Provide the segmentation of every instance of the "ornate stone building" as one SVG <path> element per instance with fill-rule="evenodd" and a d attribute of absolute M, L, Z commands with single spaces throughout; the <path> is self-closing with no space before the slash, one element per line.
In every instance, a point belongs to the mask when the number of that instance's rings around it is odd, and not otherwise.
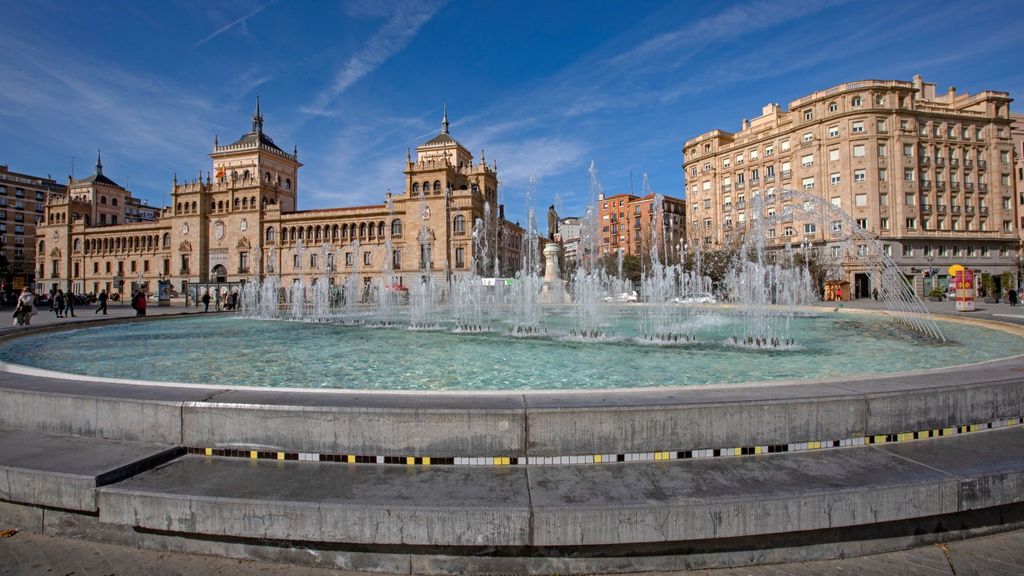
<path fill-rule="evenodd" d="M 281 150 L 263 130 L 263 120 L 258 101 L 250 131 L 233 143 L 222 146 L 215 140 L 211 155 L 212 171 L 186 183 L 174 178 L 171 205 L 161 210 L 154 221 L 124 224 L 123 206 L 133 203 L 130 193 L 103 175 L 101 163 L 92 177 L 71 182 L 67 194 L 53 195 L 46 206 L 45 219 L 38 229 L 37 288 L 44 290 L 71 287 L 78 292 L 127 291 L 135 282 L 152 291 L 157 281 L 169 281 L 174 290 L 184 291 L 191 285 L 243 282 L 251 278 L 277 274 L 286 285 L 304 276 L 311 281 L 326 273 L 332 283 L 342 283 L 356 270 L 365 285 L 390 270 L 397 285 L 408 285 L 429 274 L 436 282 L 447 282 L 455 275 L 469 273 L 476 260 L 498 261 L 498 275 L 509 276 L 520 266 L 524 230 L 506 219 L 497 197 L 497 168 L 475 160 L 472 154 L 449 134 L 447 114 L 442 119 L 442 132 L 417 148 L 415 160 L 409 153 L 404 164 L 405 189 L 377 205 L 297 211 L 300 167 L 297 147 L 290 153 Z M 475 223 L 490 249 L 487 255 L 478 254 L 472 238 Z M 478 274 L 494 275 L 494 264 L 476 264 Z"/>
<path fill-rule="evenodd" d="M 956 262 L 990 274 L 1017 271 L 1018 237 L 1017 202 L 1013 199 L 1009 96 L 1006 92 L 984 91 L 974 95 L 959 93 L 953 88 L 941 94 L 917 75 L 912 82 L 893 80 L 865 80 L 840 85 L 794 100 L 785 111 L 775 104 L 765 106 L 760 117 L 744 122 L 738 133 L 715 130 L 686 141 L 683 149 L 689 219 L 688 240 L 710 247 L 726 244 L 748 230 L 756 217 L 753 199 L 760 196 L 766 215 L 783 214 L 780 222 L 767 230 L 767 246 L 813 246 L 840 261 L 841 278 L 852 283 L 856 296 L 868 296 L 871 282 L 846 251 L 864 251 L 864 246 L 839 242 L 848 235 L 840 221 L 796 223 L 784 215 L 801 201 L 782 191 L 802 190 L 849 213 L 857 225 L 875 236 L 921 293 L 947 284 L 947 268 Z"/>

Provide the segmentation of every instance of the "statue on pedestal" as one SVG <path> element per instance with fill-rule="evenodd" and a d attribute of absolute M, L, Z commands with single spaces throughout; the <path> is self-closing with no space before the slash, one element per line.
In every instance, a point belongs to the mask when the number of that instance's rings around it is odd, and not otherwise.
<path fill-rule="evenodd" d="M 548 240 L 554 241 L 555 236 L 558 232 L 558 225 L 559 219 L 556 211 L 554 205 L 550 205 L 548 210 L 547 217 Z"/>

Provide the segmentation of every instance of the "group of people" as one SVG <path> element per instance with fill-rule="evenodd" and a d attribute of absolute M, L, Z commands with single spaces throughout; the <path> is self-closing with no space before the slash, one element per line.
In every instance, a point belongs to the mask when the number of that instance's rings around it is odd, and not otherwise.
<path fill-rule="evenodd" d="M 61 289 L 58 289 L 51 294 L 50 305 L 50 311 L 56 313 L 57 318 L 75 317 L 74 308 L 75 296 L 70 288 L 66 293 Z"/>
<path fill-rule="evenodd" d="M 221 311 L 223 302 L 223 308 L 228 311 L 233 310 L 237 307 L 239 295 L 236 291 L 231 292 L 225 295 L 218 290 L 215 290 L 215 297 L 211 300 L 211 295 L 209 290 L 204 292 L 199 301 L 203 304 L 204 312 L 208 312 L 211 301 L 215 302 L 215 311 Z"/>

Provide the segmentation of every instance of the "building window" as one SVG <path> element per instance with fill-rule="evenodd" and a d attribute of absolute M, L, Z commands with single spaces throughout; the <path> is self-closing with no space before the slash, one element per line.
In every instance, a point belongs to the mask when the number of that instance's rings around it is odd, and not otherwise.
<path fill-rule="evenodd" d="M 275 229 L 272 227 L 268 227 L 266 231 L 266 243 L 274 243 L 276 235 Z"/>
<path fill-rule="evenodd" d="M 814 177 L 806 177 L 808 178 L 803 178 L 802 182 L 802 186 L 804 190 L 814 190 Z"/>
<path fill-rule="evenodd" d="M 813 155 L 804 155 L 801 159 L 801 163 L 803 167 L 808 167 L 813 165 Z"/>
<path fill-rule="evenodd" d="M 839 127 L 837 126 L 832 126 L 828 127 L 828 137 L 830 138 L 834 138 L 839 136 Z"/>
<path fill-rule="evenodd" d="M 851 133 L 864 133 L 864 121 L 853 121 L 851 125 Z"/>
<path fill-rule="evenodd" d="M 829 161 L 838 161 L 840 152 L 838 148 L 834 148 L 834 149 L 829 150 Z"/>
<path fill-rule="evenodd" d="M 353 265 L 353 254 L 350 252 L 346 252 L 345 255 L 345 266 L 348 267 L 352 267 Z"/>
<path fill-rule="evenodd" d="M 861 107 L 863 101 L 861 96 L 854 96 L 851 101 L 851 106 L 855 108 L 860 107 Z"/>
<path fill-rule="evenodd" d="M 249 256 L 247 252 L 240 252 L 239 257 L 239 272 L 244 273 L 248 272 L 248 256 Z"/>
<path fill-rule="evenodd" d="M 805 223 L 804 226 L 804 234 L 812 234 L 816 232 L 816 225 L 813 223 Z"/>
<path fill-rule="evenodd" d="M 300 257 L 298 254 L 294 255 L 293 256 L 293 268 L 298 270 L 301 266 L 301 261 Z"/>
<path fill-rule="evenodd" d="M 813 109 L 809 109 L 804 111 L 804 115 L 805 121 L 812 121 L 814 118 Z"/>
<path fill-rule="evenodd" d="M 401 269 L 401 251 L 397 249 L 392 250 L 392 269 L 397 270 Z"/>
<path fill-rule="evenodd" d="M 830 102 L 828 105 L 828 111 L 831 112 L 835 112 L 839 109 L 836 102 Z"/>
<path fill-rule="evenodd" d="M 465 234 L 466 220 L 462 214 L 454 216 L 453 229 L 454 234 L 459 235 Z"/>
<path fill-rule="evenodd" d="M 852 149 L 853 153 L 853 157 L 858 158 L 865 156 L 865 145 L 855 145 Z"/>
<path fill-rule="evenodd" d="M 880 219 L 880 228 L 883 230 L 888 230 L 890 225 L 890 223 L 889 218 L 885 217 L 884 217 Z"/>
<path fill-rule="evenodd" d="M 802 142 L 807 143 L 813 141 L 813 133 L 811 132 L 807 132 L 803 134 L 802 138 Z"/>
<path fill-rule="evenodd" d="M 858 169 L 854 171 L 854 182 L 865 182 L 866 178 L 866 170 L 862 169 Z"/>
<path fill-rule="evenodd" d="M 902 246 L 902 255 L 906 257 L 910 257 L 914 256 L 914 248 L 910 245 L 906 245 L 906 244 Z"/>
<path fill-rule="evenodd" d="M 910 217 L 906 219 L 906 228 L 909 230 L 915 230 L 917 227 L 917 222 L 916 218 Z"/>
<path fill-rule="evenodd" d="M 840 174 L 838 173 L 832 173 L 830 176 L 830 182 L 832 186 L 836 186 L 840 184 L 841 180 Z"/>
<path fill-rule="evenodd" d="M 363 253 L 363 263 L 368 266 L 372 264 L 372 252 L 367 251 Z"/>

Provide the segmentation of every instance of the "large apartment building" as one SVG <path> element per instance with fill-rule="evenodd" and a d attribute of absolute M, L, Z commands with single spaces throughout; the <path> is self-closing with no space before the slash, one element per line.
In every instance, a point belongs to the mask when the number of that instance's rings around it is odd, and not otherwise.
<path fill-rule="evenodd" d="M 1018 202 L 1014 200 L 1010 103 L 1009 93 L 987 90 L 970 96 L 953 88 L 938 94 L 935 86 L 916 75 L 912 82 L 893 80 L 865 80 L 838 85 L 797 99 L 784 111 L 776 103 L 765 106 L 760 117 L 743 121 L 740 132 L 711 131 L 686 141 L 683 151 L 689 213 L 688 239 L 708 247 L 727 245 L 750 230 L 753 219 L 775 215 L 765 231 L 767 247 L 812 246 L 841 261 L 837 279 L 850 281 L 856 296 L 867 296 L 872 289 L 870 275 L 857 265 L 855 255 L 864 253 L 865 245 L 851 239 L 849 225 L 840 219 L 801 223 L 790 218 L 803 191 L 849 214 L 855 224 L 877 239 L 920 293 L 947 285 L 946 268 L 960 263 L 990 275 L 1018 271 Z M 759 197 L 764 212 L 755 215 L 753 198 Z"/>
<path fill-rule="evenodd" d="M 46 201 L 51 193 L 62 193 L 66 190 L 65 186 L 48 177 L 35 176 L 10 171 L 6 164 L 1 164 L 0 169 L 0 247 L 7 262 L 7 267 L 1 280 L 5 285 L 15 289 L 32 284 L 35 265 L 35 238 L 37 221 L 43 217 Z"/>
<path fill-rule="evenodd" d="M 653 243 L 657 242 L 659 257 L 666 261 L 674 261 L 679 257 L 680 240 L 685 239 L 685 201 L 669 196 L 661 197 L 661 207 L 656 209 L 655 194 L 640 197 L 629 194 L 618 194 L 611 196 L 601 195 L 598 200 L 600 251 L 601 256 L 622 252 L 626 255 L 640 256 L 650 254 Z M 654 219 L 661 217 L 661 232 L 654 225 Z"/>

